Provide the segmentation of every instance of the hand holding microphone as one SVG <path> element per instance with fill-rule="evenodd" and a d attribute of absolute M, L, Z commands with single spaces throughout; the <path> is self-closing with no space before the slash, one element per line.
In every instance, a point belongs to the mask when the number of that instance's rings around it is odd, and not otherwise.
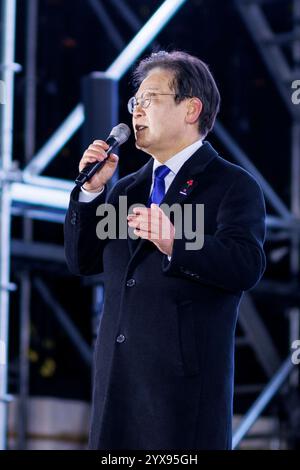
<path fill-rule="evenodd" d="M 84 185 L 84 189 L 93 192 L 100 191 L 103 187 L 112 177 L 116 169 L 118 162 L 118 156 L 112 153 L 111 153 L 113 149 L 128 140 L 131 132 L 129 128 L 126 124 L 122 123 L 113 128 L 109 136 L 106 141 L 100 140 L 95 140 L 84 153 L 79 165 L 79 169 L 80 173 L 75 181 L 76 184 L 80 187 Z"/>

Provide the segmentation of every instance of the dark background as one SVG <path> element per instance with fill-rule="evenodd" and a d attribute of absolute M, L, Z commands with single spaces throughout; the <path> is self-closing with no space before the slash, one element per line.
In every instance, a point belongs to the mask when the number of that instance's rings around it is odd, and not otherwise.
<path fill-rule="evenodd" d="M 220 121 L 288 206 L 290 198 L 290 117 L 259 54 L 236 9 L 232 0 L 190 0 L 178 12 L 142 56 L 158 48 L 170 50 L 178 48 L 198 56 L 209 65 L 219 87 L 222 99 Z M 39 149 L 80 101 L 80 80 L 92 71 L 105 71 L 119 53 L 107 35 L 86 0 L 40 0 L 39 5 L 37 75 L 37 136 L 36 149 Z M 33 290 L 31 306 L 30 390 L 32 395 L 50 395 L 90 400 L 90 372 L 64 333 L 58 326 L 51 312 Z M 88 342 L 92 343 L 91 287 L 84 285 L 80 279 L 70 275 L 65 265 L 52 263 L 28 262 L 19 258 L 12 260 L 12 278 L 18 284 L 22 270 L 42 277 L 65 309 Z M 275 293 L 262 295 L 253 291 L 253 298 L 282 357 L 286 357 L 289 349 L 288 324 L 285 314 L 289 300 L 278 298 Z M 77 175 L 81 153 L 79 131 L 47 168 L 43 174 L 73 180 Z M 24 167 L 24 97 L 25 71 L 16 75 L 15 128 L 14 147 L 16 160 Z M 236 380 L 237 384 L 264 383 L 267 379 L 251 350 L 243 349 L 236 353 Z M 11 357 L 10 387 L 13 392 L 18 389 L 17 368 L 19 356 L 19 293 L 11 295 L 10 353 Z M 281 32 L 292 29 L 291 1 L 266 2 L 265 8 L 274 31 Z M 139 169 L 150 157 L 136 150 L 132 137 L 120 150 L 119 177 Z M 63 244 L 63 225 L 48 222 L 34 221 L 34 240 Z M 25 64 L 25 1 L 18 1 L 17 48 L 16 62 Z M 120 99 L 119 120 L 130 125 L 131 120 L 126 105 L 132 91 L 129 72 L 121 80 L 119 86 Z M 103 2 L 126 45 L 135 34 L 109 0 Z M 162 1 L 126 1 L 143 25 Z M 288 260 L 286 255 L 279 263 L 274 264 L 269 259 L 265 279 L 286 281 L 290 279 Z M 234 161 L 212 132 L 207 138 L 225 159 Z M 243 411 L 256 396 L 235 397 L 236 411 Z M 13 238 L 22 238 L 22 224 L 20 218 L 13 218 Z M 267 254 L 276 244 L 267 241 L 265 246 Z M 105 112 L 99 102 L 99 114 Z"/>

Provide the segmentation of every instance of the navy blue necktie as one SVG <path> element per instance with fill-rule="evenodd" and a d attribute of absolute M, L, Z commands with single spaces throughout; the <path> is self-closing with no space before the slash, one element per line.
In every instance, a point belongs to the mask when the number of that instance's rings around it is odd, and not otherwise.
<path fill-rule="evenodd" d="M 158 204 L 158 206 L 164 197 L 165 193 L 165 182 L 164 180 L 167 175 L 171 170 L 166 166 L 162 165 L 157 168 L 156 169 L 154 173 L 155 176 L 153 188 L 151 195 L 148 201 L 148 207 L 150 207 L 152 202 L 153 203 Z"/>

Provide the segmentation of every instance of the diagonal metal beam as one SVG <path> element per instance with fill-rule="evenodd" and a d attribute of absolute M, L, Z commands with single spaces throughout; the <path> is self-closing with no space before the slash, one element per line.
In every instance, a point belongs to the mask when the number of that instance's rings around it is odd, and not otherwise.
<path fill-rule="evenodd" d="M 290 211 L 272 188 L 270 184 L 266 180 L 247 156 L 234 140 L 219 121 L 216 121 L 214 128 L 214 132 L 216 135 L 234 158 L 239 163 L 246 169 L 253 174 L 260 184 L 268 201 L 278 213 L 281 216 L 285 219 L 289 219 L 292 217 L 292 213 Z"/>
<path fill-rule="evenodd" d="M 182 5 L 184 4 L 186 0 L 165 0 L 163 3 L 142 28 L 128 45 L 106 71 L 108 77 L 119 80 L 128 70 L 129 68 L 142 53 L 155 37 L 171 19 Z"/>
<path fill-rule="evenodd" d="M 69 140 L 70 140 L 80 127 L 84 121 L 84 110 L 82 104 L 78 104 L 70 114 L 37 153 L 23 171 L 24 176 L 37 175 L 41 173 Z"/>
<path fill-rule="evenodd" d="M 99 0 L 87 0 L 93 10 L 100 23 L 102 27 L 105 31 L 107 35 L 116 48 L 116 49 L 120 50 L 124 48 L 125 44 L 118 30 L 114 25 L 101 1 Z"/>
<path fill-rule="evenodd" d="M 276 36 L 273 32 L 260 5 L 254 0 L 235 0 L 235 4 L 261 55 L 282 97 L 291 116 L 296 119 L 300 119 L 300 108 L 293 104 L 291 98 L 291 86 L 293 79 L 292 70 L 285 57 L 276 40 Z"/>
<path fill-rule="evenodd" d="M 135 13 L 129 7 L 126 3 L 125 0 L 111 0 L 111 4 L 116 8 L 120 15 L 122 15 L 127 24 L 131 26 L 131 28 L 135 31 L 141 28 L 142 24 L 141 22 Z"/>
<path fill-rule="evenodd" d="M 241 441 L 245 436 L 269 403 L 280 389 L 289 376 L 294 367 L 294 366 L 289 355 L 287 358 L 270 381 L 264 390 L 258 398 L 253 404 L 244 417 L 241 423 L 238 428 L 233 434 L 232 449 L 236 449 Z"/>
<path fill-rule="evenodd" d="M 137 59 L 179 9 L 187 0 L 165 0 L 163 3 L 133 39 L 106 71 L 108 77 L 120 80 L 130 67 Z M 61 125 L 33 158 L 30 163 L 24 168 L 25 173 L 40 174 L 69 140 L 80 127 L 84 120 L 84 112 L 82 104 L 80 102 Z"/>
<path fill-rule="evenodd" d="M 255 353 L 258 360 L 268 377 L 271 377 L 278 368 L 280 364 L 280 357 L 271 337 L 260 317 L 259 313 L 258 313 L 251 297 L 248 293 L 245 293 L 241 303 L 239 317 L 239 324 L 242 328 L 245 335 Z"/>
<path fill-rule="evenodd" d="M 45 303 L 52 311 L 56 319 L 67 335 L 71 341 L 75 348 L 82 358 L 87 366 L 90 367 L 92 363 L 92 350 L 91 348 L 84 339 L 78 329 L 71 320 L 69 315 L 64 310 L 48 288 L 46 284 L 40 279 L 36 278 L 34 281 L 34 286 L 42 299 L 43 299 Z"/>

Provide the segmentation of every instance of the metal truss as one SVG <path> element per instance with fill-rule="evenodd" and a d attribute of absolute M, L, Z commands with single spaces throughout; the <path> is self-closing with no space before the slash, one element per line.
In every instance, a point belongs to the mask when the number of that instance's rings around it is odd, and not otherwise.
<path fill-rule="evenodd" d="M 2 352 L 0 360 L 0 449 L 6 447 L 7 396 L 7 364 L 8 342 L 9 305 L 10 275 L 10 251 L 11 203 L 10 184 L 3 180 L 0 189 L 0 215 L 1 219 L 0 228 L 0 345 Z M 1 77 L 5 86 L 5 103 L 0 105 L 1 121 L 0 155 L 1 155 L 0 165 L 1 171 L 5 174 L 11 167 L 12 145 L 13 119 L 14 79 L 14 74 L 16 70 L 16 65 L 14 61 L 15 37 L 16 0 L 9 0 L 3 3 L 3 9 L 0 13 L 3 26 L 2 28 L 3 32 L 2 44 L 5 44 L 1 66 Z"/>
<path fill-rule="evenodd" d="M 0 215 L 1 219 L 0 238 L 0 285 L 1 289 L 0 312 L 0 339 L 5 345 L 7 350 L 8 334 L 9 291 L 15 287 L 10 283 L 10 253 L 17 255 L 22 253 L 29 257 L 51 258 L 60 261 L 63 255 L 60 247 L 50 246 L 51 251 L 46 255 L 49 245 L 33 243 L 29 240 L 10 242 L 10 224 L 12 215 L 21 215 L 27 218 L 51 221 L 62 223 L 68 205 L 70 190 L 74 187 L 73 182 L 41 175 L 53 159 L 80 128 L 85 119 L 83 106 L 80 102 L 49 139 L 35 154 L 32 150 L 33 144 L 27 146 L 27 157 L 34 155 L 22 171 L 15 171 L 12 160 L 13 102 L 14 74 L 18 69 L 18 65 L 14 63 L 16 0 L 4 0 L 2 42 L 5 46 L 2 55 L 0 73 L 6 87 L 6 104 L 0 107 L 2 115 L 0 141 Z M 293 252 L 296 259 L 293 266 L 294 272 L 298 272 L 299 251 L 298 246 L 300 225 L 299 220 L 300 210 L 296 202 L 300 190 L 295 180 L 293 187 L 293 202 L 290 210 L 284 203 L 221 124 L 217 122 L 215 128 L 215 134 L 237 161 L 254 175 L 260 183 L 267 199 L 277 215 L 273 216 L 268 215 L 267 224 L 270 231 L 284 230 L 293 235 L 294 245 Z M 139 31 L 105 72 L 106 77 L 120 80 L 147 47 L 178 10 L 187 0 L 166 0 L 142 28 L 138 20 L 123 0 L 112 0 L 112 4 L 117 5 L 129 25 Z M 289 81 L 297 75 L 291 73 L 285 60 L 278 50 L 280 43 L 292 38 L 275 38 L 261 12 L 261 1 L 237 1 L 238 8 L 246 22 L 248 14 L 250 19 L 255 17 L 258 27 L 253 25 L 249 29 L 259 39 L 263 33 L 262 41 L 255 42 L 259 46 L 263 42 L 266 49 L 266 62 L 270 71 L 280 76 L 279 91 L 287 106 L 290 106 L 290 96 Z M 243 329 L 269 377 L 278 369 L 280 364 L 277 352 L 265 329 L 258 327 L 259 317 L 249 297 L 241 307 Z M 290 373 L 290 367 L 285 363 L 267 389 L 244 422 L 234 436 L 234 448 L 239 443 L 269 400 Z M 0 365 L 0 449 L 6 448 L 6 405 L 10 398 L 7 394 L 7 365 Z M 69 323 L 65 313 L 42 282 L 36 279 L 33 284 L 42 297 L 51 304 L 58 320 L 65 329 L 73 332 L 72 341 L 77 344 L 80 339 Z M 299 133 L 299 123 L 293 126 L 293 168 L 295 175 L 299 175 Z M 103 19 L 108 17 L 101 1 L 88 0 L 103 25 Z M 114 32 L 111 37 L 118 49 L 123 47 L 123 39 L 111 23 L 109 30 Z M 86 361 L 90 359 L 90 353 L 85 344 L 80 344 Z M 290 111 L 293 118 L 299 120 L 300 112 L 292 107 Z M 256 328 L 260 328 L 260 340 L 255 335 Z"/>
<path fill-rule="evenodd" d="M 264 183 L 263 186 L 264 190 L 268 189 L 267 198 L 280 215 L 279 223 L 283 229 L 285 224 L 288 221 L 288 235 L 291 241 L 290 258 L 290 272 L 292 278 L 299 279 L 300 265 L 300 233 L 299 229 L 300 213 L 300 106 L 295 104 L 292 99 L 293 82 L 300 79 L 300 0 L 294 0 L 290 2 L 293 9 L 293 17 L 294 23 L 292 32 L 280 34 L 274 34 L 263 8 L 266 1 L 260 0 L 234 0 L 237 8 L 283 100 L 292 119 L 291 138 L 291 194 L 290 209 L 288 209 L 271 193 Z M 233 438 L 233 448 L 237 447 L 240 442 L 271 400 L 289 378 L 291 386 L 297 387 L 299 382 L 299 372 L 293 365 L 290 356 L 286 360 L 250 409 L 235 432 Z M 263 351 L 259 348 L 256 352 L 265 368 L 268 375 L 278 364 L 279 359 L 269 339 L 265 345 L 261 340 L 256 343 L 264 344 Z M 260 336 L 264 332 L 262 327 L 256 324 L 258 317 L 241 313 L 241 323 L 245 328 L 248 336 L 255 334 Z M 300 312 L 298 307 L 294 307 L 289 310 L 290 330 L 290 344 L 300 336 L 299 326 Z M 292 50 L 293 65 L 290 66 L 283 49 L 287 44 Z M 254 307 L 246 296 L 246 306 L 251 311 Z M 225 139 L 233 152 L 235 149 L 229 139 Z M 272 6 L 274 2 L 268 1 L 268 7 Z M 260 175 L 255 175 L 261 182 Z"/>
<path fill-rule="evenodd" d="M 293 364 L 289 355 L 278 369 L 263 391 L 251 407 L 243 418 L 241 423 L 233 435 L 232 446 L 233 449 L 236 449 L 242 440 L 265 409 L 266 407 L 282 387 L 290 375 L 293 369 Z"/>
<path fill-rule="evenodd" d="M 300 79 L 298 69 L 289 65 L 288 60 L 283 51 L 283 46 L 291 44 L 298 48 L 297 44 L 300 40 L 299 28 L 295 22 L 294 30 L 290 32 L 281 34 L 274 34 L 268 20 L 263 10 L 263 5 L 265 2 L 258 0 L 236 0 L 235 2 L 238 10 L 260 53 L 291 116 L 298 121 L 300 120 L 300 107 L 294 105 L 291 98 L 292 82 L 297 79 Z M 300 9 L 299 2 L 296 0 L 290 2 L 294 10 L 294 15 L 295 19 L 300 16 Z M 296 58 L 294 53 L 294 66 L 296 63 Z"/>
<path fill-rule="evenodd" d="M 18 214 L 49 221 L 62 222 L 62 211 L 66 211 L 70 190 L 74 187 L 73 182 L 39 176 L 62 148 L 81 126 L 84 121 L 84 112 L 83 105 L 79 104 L 51 137 L 26 166 L 23 171 L 15 171 L 12 162 L 12 155 L 14 74 L 20 67 L 14 63 L 16 15 L 16 0 L 4 0 L 1 21 L 3 17 L 2 39 L 3 49 L 1 57 L 1 78 L 5 85 L 6 98 L 5 105 L 1 104 L 0 177 L 0 215 L 1 219 L 0 238 L 0 286 L 1 290 L 0 305 L 0 345 L 3 357 L 7 355 L 8 345 L 9 290 L 15 287 L 9 283 L 10 273 L 10 231 L 11 215 Z M 132 40 L 118 56 L 105 73 L 108 77 L 120 80 L 128 69 L 185 2 L 187 0 L 165 0 L 162 4 Z M 7 394 L 7 361 L 1 356 L 0 369 L 0 449 L 6 448 L 7 403 L 10 398 Z M 47 301 L 51 303 L 57 314 L 59 320 L 69 331 L 74 341 L 78 343 L 78 336 L 62 310 L 54 301 L 44 285 L 36 281 L 35 285 L 42 295 L 47 296 Z M 101 3 L 94 0 L 88 0 L 93 8 L 97 10 L 99 19 L 103 20 L 104 9 Z M 27 284 L 21 304 L 28 310 L 28 280 L 24 279 Z M 28 340 L 28 334 L 21 338 L 21 347 L 24 353 Z M 37 13 L 37 3 L 32 1 L 30 12 L 34 18 Z M 135 20 L 134 15 L 130 14 L 130 9 L 124 8 L 124 15 L 131 18 L 131 25 Z M 28 313 L 21 313 L 21 322 L 24 327 L 28 319 Z M 24 394 L 28 392 L 28 373 L 24 380 Z M 33 147 L 32 142 L 27 142 L 27 157 Z M 21 443 L 25 446 L 24 424 L 21 428 L 22 439 Z M 27 90 L 29 96 L 34 99 L 33 88 Z M 33 123 L 33 116 L 27 116 L 26 123 Z M 22 417 L 26 420 L 26 413 L 23 405 L 21 412 Z M 84 356 L 87 361 L 89 357 L 89 352 L 85 349 Z M 123 45 L 118 38 L 119 46 Z M 29 50 L 34 51 L 34 45 Z"/>

